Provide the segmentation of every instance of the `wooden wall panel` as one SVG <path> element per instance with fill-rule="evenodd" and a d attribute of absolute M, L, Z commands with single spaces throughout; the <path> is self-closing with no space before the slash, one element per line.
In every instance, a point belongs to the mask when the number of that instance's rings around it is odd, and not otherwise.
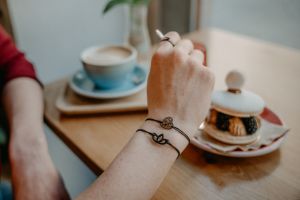
<path fill-rule="evenodd" d="M 9 13 L 8 4 L 7 0 L 0 0 L 0 23 L 13 38 L 13 30 L 11 22 L 11 19 Z"/>
<path fill-rule="evenodd" d="M 154 30 L 158 28 L 164 33 L 170 31 L 176 31 L 182 34 L 189 32 L 190 26 L 191 3 L 192 0 L 152 0 L 149 7 L 148 16 L 148 22 L 150 35 L 152 43 L 158 42 L 157 36 L 155 34 Z"/>

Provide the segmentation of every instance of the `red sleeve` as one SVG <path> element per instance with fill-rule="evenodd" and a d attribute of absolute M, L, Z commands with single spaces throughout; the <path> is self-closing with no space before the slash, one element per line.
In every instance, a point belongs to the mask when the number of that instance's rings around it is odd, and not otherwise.
<path fill-rule="evenodd" d="M 0 26 L 0 71 L 3 72 L 3 80 L 0 81 L 5 83 L 4 84 L 11 80 L 15 78 L 22 77 L 28 77 L 38 81 L 40 84 L 40 82 L 37 78 L 36 73 L 32 64 L 25 58 L 24 54 L 17 49 L 9 35 L 6 33 L 4 29 Z"/>

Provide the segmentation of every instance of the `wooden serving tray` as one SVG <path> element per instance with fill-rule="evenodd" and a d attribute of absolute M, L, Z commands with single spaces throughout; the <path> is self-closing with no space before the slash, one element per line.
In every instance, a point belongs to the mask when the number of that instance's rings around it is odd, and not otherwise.
<path fill-rule="evenodd" d="M 68 81 L 65 82 L 65 87 L 61 89 L 61 90 L 57 99 L 56 104 L 57 109 L 62 113 L 68 115 L 94 114 L 99 113 L 125 112 L 132 111 L 136 111 L 147 110 L 147 98 L 146 89 L 145 89 L 134 95 L 127 97 L 118 99 L 108 100 L 100 100 L 83 97 L 78 95 L 72 91 L 68 84 Z M 207 55 L 205 46 L 201 43 L 197 42 L 193 42 L 194 44 L 194 48 L 201 50 L 204 54 L 204 59 L 203 63 L 206 67 L 207 61 Z M 147 66 L 150 64 L 139 61 L 143 64 Z"/>
<path fill-rule="evenodd" d="M 118 99 L 106 100 L 93 99 L 80 96 L 73 92 L 69 86 L 67 81 L 64 88 L 60 92 L 58 97 L 56 101 L 56 106 L 59 111 L 64 114 L 69 115 L 74 115 L 91 114 L 102 113 L 123 112 L 134 111 L 147 110 L 147 100 L 146 89 L 145 89 L 134 95 L 127 97 Z"/>

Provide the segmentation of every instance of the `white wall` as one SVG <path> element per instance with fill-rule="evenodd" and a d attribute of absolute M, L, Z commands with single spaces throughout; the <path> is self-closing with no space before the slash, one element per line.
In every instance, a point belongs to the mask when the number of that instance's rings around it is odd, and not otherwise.
<path fill-rule="evenodd" d="M 122 43 L 127 31 L 126 26 L 127 22 L 125 8 L 117 8 L 103 17 L 102 10 L 105 0 L 9 0 L 9 6 L 12 17 L 14 31 L 18 45 L 34 63 L 43 82 L 49 82 L 73 73 L 82 66 L 79 59 L 80 52 L 86 47 L 97 44 L 112 43 Z M 94 181 L 96 177 L 52 132 L 49 128 L 45 127 L 46 134 L 49 146 L 49 150 L 55 164 L 63 176 L 66 186 L 72 197 L 74 197 L 86 188 Z"/>
<path fill-rule="evenodd" d="M 80 52 L 86 47 L 97 44 L 110 43 L 122 43 L 124 38 L 124 30 L 126 33 L 126 19 L 124 9 L 117 8 L 107 15 L 102 16 L 102 9 L 106 0 L 9 0 L 9 7 L 11 12 L 14 30 L 19 48 L 25 51 L 27 55 L 34 63 L 43 82 L 48 82 L 63 76 L 73 73 L 75 69 L 79 69 L 81 66 L 79 58 Z"/>
<path fill-rule="evenodd" d="M 207 27 L 211 26 L 247 35 L 291 47 L 300 49 L 300 0 L 250 0 L 246 1 L 238 0 L 202 0 L 202 27 Z"/>
<path fill-rule="evenodd" d="M 49 146 L 49 151 L 55 165 L 59 171 L 64 181 L 66 187 L 68 191 L 72 198 L 72 199 L 79 195 L 83 191 L 90 186 L 93 181 L 97 178 L 95 174 L 64 144 L 52 131 L 52 130 L 45 126 L 46 135 Z"/>

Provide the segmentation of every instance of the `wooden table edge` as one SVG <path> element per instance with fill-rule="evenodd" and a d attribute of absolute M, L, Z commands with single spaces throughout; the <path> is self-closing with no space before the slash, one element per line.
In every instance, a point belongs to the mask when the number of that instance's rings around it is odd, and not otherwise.
<path fill-rule="evenodd" d="M 55 124 L 56 123 L 52 123 L 50 119 L 50 116 L 45 112 L 44 116 L 44 120 L 47 126 L 50 128 L 53 133 L 54 134 L 60 138 L 66 147 L 70 149 L 75 155 L 77 157 L 87 165 L 96 175 L 100 175 L 104 170 L 102 169 L 90 158 L 64 134 Z"/>

